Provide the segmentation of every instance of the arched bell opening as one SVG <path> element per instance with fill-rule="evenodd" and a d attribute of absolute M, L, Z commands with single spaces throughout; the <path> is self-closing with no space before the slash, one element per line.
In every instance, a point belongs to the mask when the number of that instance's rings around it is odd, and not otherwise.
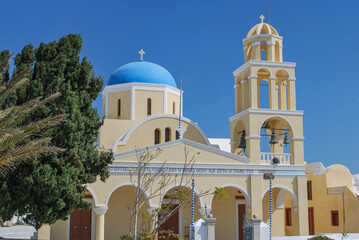
<path fill-rule="evenodd" d="M 160 226 L 159 236 L 166 240 L 169 231 L 173 233 L 178 234 L 185 239 L 189 236 L 191 223 L 192 211 L 191 205 L 192 203 L 192 191 L 189 187 L 185 186 L 177 186 L 171 188 L 163 194 L 161 202 L 161 208 L 157 215 L 157 222 Z M 194 212 L 195 222 L 202 216 L 199 210 L 202 206 L 201 205 L 201 200 L 198 195 L 199 194 L 196 190 L 195 193 Z"/>
<path fill-rule="evenodd" d="M 257 77 L 258 75 L 257 82 L 257 96 L 258 108 L 269 108 L 269 79 L 271 75 L 268 69 L 262 68 L 257 71 Z"/>
<path fill-rule="evenodd" d="M 260 60 L 264 61 L 268 61 L 268 48 L 267 41 L 263 40 L 260 43 L 260 50 L 261 58 Z"/>
<path fill-rule="evenodd" d="M 279 109 L 287 110 L 288 108 L 288 100 L 289 94 L 287 86 L 289 76 L 288 72 L 282 69 L 276 72 L 277 82 L 278 95 L 279 103 Z"/>
<path fill-rule="evenodd" d="M 297 207 L 296 202 L 297 201 L 296 196 L 293 192 L 283 188 L 279 187 L 272 187 L 272 202 L 270 203 L 270 192 L 269 188 L 262 198 L 262 210 L 263 222 L 270 225 L 270 205 L 271 203 L 272 209 L 272 230 L 273 236 L 293 236 L 293 222 L 294 213 Z"/>
<path fill-rule="evenodd" d="M 249 210 L 250 206 L 249 205 L 250 201 L 248 193 L 243 190 L 238 186 L 234 185 L 223 187 L 230 197 L 220 200 L 217 198 L 212 198 L 211 205 L 211 212 L 216 219 L 216 239 L 232 239 L 243 240 L 243 223 L 244 217 L 251 218 L 250 214 Z"/>
<path fill-rule="evenodd" d="M 279 117 L 272 117 L 265 120 L 262 124 L 260 130 L 260 138 L 261 162 L 264 164 L 271 164 L 278 165 L 276 164 L 286 165 L 290 165 L 294 163 L 293 158 L 293 153 L 291 147 L 293 135 L 293 131 L 291 126 L 287 120 L 283 118 L 278 116 Z"/>
<path fill-rule="evenodd" d="M 234 133 L 232 141 L 232 152 L 235 154 L 242 156 L 247 156 L 246 151 L 247 146 L 246 141 L 246 133 L 244 123 L 240 120 L 238 120 L 236 124 L 234 129 Z"/>
<path fill-rule="evenodd" d="M 253 60 L 253 53 L 252 44 L 253 43 L 249 42 L 248 41 L 247 46 L 245 60 L 246 61 Z"/>

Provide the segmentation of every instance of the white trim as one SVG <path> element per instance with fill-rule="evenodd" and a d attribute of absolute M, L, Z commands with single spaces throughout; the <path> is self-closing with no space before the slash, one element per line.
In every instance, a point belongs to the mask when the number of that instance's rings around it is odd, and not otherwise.
<path fill-rule="evenodd" d="M 303 116 L 304 112 L 305 111 L 299 110 L 290 110 L 272 109 L 265 109 L 257 108 L 259 109 L 253 108 L 249 108 L 229 118 L 230 123 L 231 122 L 239 119 L 243 116 L 250 113 L 253 114 L 258 114 L 277 115 L 298 116 Z"/>
<path fill-rule="evenodd" d="M 293 191 L 293 190 L 283 185 L 274 185 L 273 184 L 272 189 L 276 188 L 280 188 L 286 190 L 289 195 L 291 196 L 293 209 L 297 209 L 298 205 L 298 199 L 296 195 Z M 262 201 L 265 195 L 270 189 L 269 187 L 263 192 L 262 197 Z"/>
<path fill-rule="evenodd" d="M 254 46 L 260 45 L 260 42 L 255 42 L 250 45 Z"/>
<path fill-rule="evenodd" d="M 117 140 L 116 140 L 114 144 L 113 143 L 112 151 L 115 152 L 118 145 L 125 145 L 132 134 L 137 128 L 146 122 L 154 119 L 161 118 L 169 118 L 178 119 L 178 115 L 166 114 L 155 114 L 157 115 L 152 115 L 143 119 L 138 122 L 129 130 Z M 210 143 L 207 137 L 200 127 L 190 119 L 183 117 L 182 120 L 195 127 L 200 133 L 205 140 L 208 145 L 210 145 Z"/>
<path fill-rule="evenodd" d="M 86 190 L 90 192 L 94 201 L 94 205 L 97 206 L 98 200 L 97 202 L 97 197 L 93 189 L 86 185 Z"/>
<path fill-rule="evenodd" d="M 292 137 L 292 140 L 297 141 L 304 141 L 305 137 Z"/>
<path fill-rule="evenodd" d="M 289 120 L 284 116 L 278 115 L 272 115 L 274 116 L 269 116 L 263 120 L 259 128 L 259 132 L 258 133 L 260 136 L 261 126 L 263 126 L 264 122 L 271 118 L 277 117 L 281 118 L 287 122 L 290 126 L 293 136 L 296 136 L 295 133 L 294 127 L 293 126 Z M 293 137 L 292 138 L 293 140 Z"/>
<path fill-rule="evenodd" d="M 295 81 L 297 79 L 294 77 L 290 77 L 286 79 L 290 81 Z"/>
<path fill-rule="evenodd" d="M 247 139 L 260 139 L 261 137 L 262 136 L 254 135 L 248 135 L 244 138 Z"/>
<path fill-rule="evenodd" d="M 108 194 L 106 198 L 105 205 L 107 207 L 111 196 L 115 190 L 116 191 L 119 188 L 125 186 L 132 186 L 137 188 L 137 184 L 129 182 L 125 182 L 127 183 L 124 183 L 117 185 L 113 188 L 112 189 L 109 194 Z M 147 200 L 148 207 L 157 207 L 153 205 L 151 199 L 149 197 L 148 193 L 145 191 L 143 191 L 146 196 Z M 99 205 L 95 206 L 98 207 L 98 206 Z"/>
<path fill-rule="evenodd" d="M 164 101 L 163 107 L 164 105 L 163 110 L 163 114 L 167 114 L 167 87 L 164 91 L 163 96 L 163 103 Z"/>
<path fill-rule="evenodd" d="M 286 68 L 290 68 L 292 69 L 296 67 L 296 63 L 292 62 L 279 62 L 265 61 L 253 60 L 249 60 L 240 67 L 233 72 L 233 75 L 236 76 L 244 70 L 251 66 L 270 67 Z"/>
<path fill-rule="evenodd" d="M 239 83 L 243 84 L 246 83 L 246 79 L 244 79 Z"/>
<path fill-rule="evenodd" d="M 132 88 L 140 90 L 160 91 L 164 91 L 166 88 L 168 92 L 178 96 L 180 95 L 180 90 L 174 87 L 164 84 L 141 83 L 123 83 L 125 84 L 108 85 L 103 89 L 102 94 L 102 95 L 106 95 L 110 92 L 115 92 L 120 91 L 129 90 Z"/>
<path fill-rule="evenodd" d="M 135 91 L 133 87 L 131 87 L 131 91 L 130 95 L 131 93 L 130 112 L 131 110 L 130 115 L 131 115 L 130 119 L 133 120 L 135 119 Z"/>
<path fill-rule="evenodd" d="M 167 199 L 163 199 L 166 193 L 172 189 L 177 187 L 180 186 L 187 188 L 190 190 L 192 189 L 192 186 L 185 184 L 180 185 L 179 182 L 178 184 L 174 184 L 169 187 L 166 188 L 160 198 L 160 206 L 162 206 L 162 204 L 166 204 L 163 202 Z M 200 193 L 195 187 L 194 189 L 195 194 L 196 192 L 196 196 L 199 196 L 198 201 L 198 208 L 200 208 L 204 207 L 204 205 L 202 197 L 201 198 Z"/>
<path fill-rule="evenodd" d="M 147 148 L 149 152 L 158 148 L 165 149 L 163 148 L 174 146 L 180 144 L 184 144 L 210 152 L 226 157 L 239 161 L 246 163 L 250 163 L 250 159 L 242 156 L 227 152 L 211 146 L 212 145 L 206 145 L 186 139 L 179 139 L 177 140 L 176 140 L 159 144 L 150 146 L 145 148 L 140 148 L 140 149 L 128 151 L 120 153 L 114 154 L 114 158 L 117 159 L 124 157 L 136 155 L 136 151 L 145 151 Z"/>
<path fill-rule="evenodd" d="M 251 36 L 244 39 L 243 40 L 243 41 L 247 41 L 253 39 L 253 38 L 257 38 L 258 36 L 258 38 L 263 37 L 272 37 L 277 38 L 282 40 L 283 38 L 283 37 L 278 35 L 272 34 L 255 34 Z"/>
<path fill-rule="evenodd" d="M 246 78 L 251 79 L 257 79 L 258 77 L 258 75 L 250 75 Z"/>
<path fill-rule="evenodd" d="M 265 165 L 261 164 L 255 165 L 243 164 L 232 163 L 234 164 L 228 164 L 212 163 L 208 164 L 198 163 L 194 163 L 193 169 L 199 168 L 202 169 L 213 169 L 224 170 L 228 169 L 235 170 L 252 170 L 250 174 L 255 175 L 257 174 L 252 171 L 260 170 L 262 171 L 269 171 L 273 170 L 276 171 L 276 176 L 283 176 L 288 177 L 288 174 L 279 174 L 278 171 L 301 171 L 303 176 L 305 176 L 305 166 L 293 165 Z M 110 167 L 135 168 L 137 167 L 137 162 L 126 162 L 120 161 L 122 162 L 114 162 L 108 166 Z M 165 163 L 166 168 L 181 168 L 182 163 Z M 152 164 L 151 162 L 150 167 L 156 168 L 163 167 L 164 162 L 157 162 Z M 301 174 L 294 174 L 289 174 L 290 177 L 297 176 L 301 176 Z M 258 175 L 263 176 L 263 173 L 258 173 Z M 214 174 L 211 174 L 211 176 L 218 176 Z M 240 176 L 250 175 L 248 174 L 244 174 Z M 96 205 L 99 206 L 100 204 Z M 234 155 L 237 156 L 239 155 Z M 223 175 L 218 175 L 221 176 Z"/>
<path fill-rule="evenodd" d="M 276 80 L 278 78 L 274 76 L 270 76 L 269 79 L 272 80 Z"/>

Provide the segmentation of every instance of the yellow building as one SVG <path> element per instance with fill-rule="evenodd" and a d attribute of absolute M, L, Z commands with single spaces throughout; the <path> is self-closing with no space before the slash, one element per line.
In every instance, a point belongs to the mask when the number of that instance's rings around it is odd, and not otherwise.
<path fill-rule="evenodd" d="M 269 197 L 270 181 L 263 178 L 264 173 L 273 173 L 275 177 L 272 181 L 273 197 L 273 236 L 282 236 L 286 234 L 301 235 L 308 235 L 308 206 L 303 141 L 303 111 L 296 109 L 295 78 L 295 63 L 283 61 L 283 39 L 273 27 L 263 22 L 263 16 L 260 23 L 254 26 L 243 40 L 244 64 L 234 71 L 235 103 L 235 115 L 230 118 L 230 141 L 226 143 L 217 139 L 209 139 L 197 124 L 181 115 L 181 134 L 178 133 L 181 99 L 181 92 L 170 73 L 161 66 L 143 60 L 144 51 L 140 50 L 141 60 L 123 66 L 112 73 L 109 82 L 102 93 L 104 124 L 99 133 L 99 148 L 113 149 L 115 160 L 109 167 L 110 176 L 105 183 L 98 181 L 87 186 L 87 200 L 92 203 L 92 210 L 88 212 L 76 210 L 66 221 L 59 221 L 40 233 L 42 239 L 75 239 L 76 234 L 82 235 L 82 239 L 112 240 L 128 233 L 130 220 L 127 207 L 134 199 L 134 188 L 129 179 L 129 170 L 137 166 L 136 150 L 147 148 L 152 151 L 159 147 L 164 151 L 152 163 L 149 167 L 154 169 L 166 161 L 167 166 L 180 172 L 185 159 L 184 148 L 193 154 L 199 152 L 194 165 L 195 192 L 199 193 L 217 187 L 223 187 L 229 194 L 229 198 L 221 202 L 212 195 L 206 195 L 199 198 L 195 207 L 195 220 L 204 217 L 205 209 L 216 218 L 216 239 L 227 240 L 241 239 L 243 214 L 250 218 L 255 214 L 269 225 Z M 191 220 L 191 208 L 179 209 L 175 221 L 166 224 L 186 239 Z M 159 207 L 165 202 L 164 195 L 177 186 L 168 186 L 161 196 L 146 202 L 145 208 L 150 212 Z M 286 227 L 286 221 L 290 221 L 291 228 Z M 286 210 L 285 203 L 293 207 Z M 269 97 L 262 97 L 264 90 Z"/>
<path fill-rule="evenodd" d="M 308 192 L 308 204 L 309 230 L 310 234 L 325 233 L 355 233 L 359 232 L 359 219 L 358 180 L 359 180 L 358 176 L 352 176 L 348 168 L 342 165 L 333 165 L 325 169 L 322 164 L 318 162 L 306 165 Z"/>

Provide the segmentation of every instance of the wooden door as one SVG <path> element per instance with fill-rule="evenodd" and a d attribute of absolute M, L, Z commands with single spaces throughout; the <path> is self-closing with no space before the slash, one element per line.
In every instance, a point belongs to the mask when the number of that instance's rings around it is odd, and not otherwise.
<path fill-rule="evenodd" d="M 172 232 L 176 234 L 179 234 L 179 213 L 177 209 L 162 225 L 161 224 L 160 231 L 162 230 L 166 231 L 170 230 Z M 164 233 L 158 235 L 162 236 L 166 236 L 166 234 L 162 234 Z M 167 240 L 171 240 L 173 238 L 170 238 L 166 237 Z M 176 205 L 172 208 L 176 208 L 178 206 Z"/>
<path fill-rule="evenodd" d="M 89 211 L 85 210 L 79 210 L 75 208 L 70 218 L 70 240 L 91 240 L 91 222 L 92 212 L 90 209 Z"/>
<path fill-rule="evenodd" d="M 314 211 L 313 207 L 309 207 L 308 210 L 308 217 L 309 231 L 309 235 L 313 235 L 315 234 L 314 223 Z"/>
<path fill-rule="evenodd" d="M 245 215 L 245 204 L 238 204 L 237 206 L 238 210 L 237 208 L 238 214 L 238 240 L 243 240 L 243 215 Z"/>

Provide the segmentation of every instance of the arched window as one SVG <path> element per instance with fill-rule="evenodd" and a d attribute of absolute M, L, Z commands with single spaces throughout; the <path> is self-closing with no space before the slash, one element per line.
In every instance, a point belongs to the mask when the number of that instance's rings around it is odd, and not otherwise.
<path fill-rule="evenodd" d="M 151 98 L 148 98 L 147 101 L 147 115 L 150 116 L 151 114 Z"/>
<path fill-rule="evenodd" d="M 180 138 L 179 132 L 177 130 L 176 133 L 176 140 Z"/>
<path fill-rule="evenodd" d="M 260 45 L 261 55 L 261 60 L 268 60 L 267 51 L 267 42 L 265 41 L 261 41 Z"/>
<path fill-rule="evenodd" d="M 118 102 L 118 116 L 121 116 L 121 99 L 119 99 Z"/>
<path fill-rule="evenodd" d="M 160 130 L 159 129 L 155 129 L 154 135 L 155 134 L 154 138 L 155 144 L 159 144 L 160 142 Z"/>
<path fill-rule="evenodd" d="M 173 115 L 175 115 L 175 102 L 173 102 Z"/>
<path fill-rule="evenodd" d="M 168 126 L 165 130 L 165 142 L 167 142 L 171 141 L 171 130 Z"/>
<path fill-rule="evenodd" d="M 268 80 L 261 80 L 259 84 L 259 92 L 258 107 L 261 108 L 269 108 L 269 85 L 267 81 Z"/>

